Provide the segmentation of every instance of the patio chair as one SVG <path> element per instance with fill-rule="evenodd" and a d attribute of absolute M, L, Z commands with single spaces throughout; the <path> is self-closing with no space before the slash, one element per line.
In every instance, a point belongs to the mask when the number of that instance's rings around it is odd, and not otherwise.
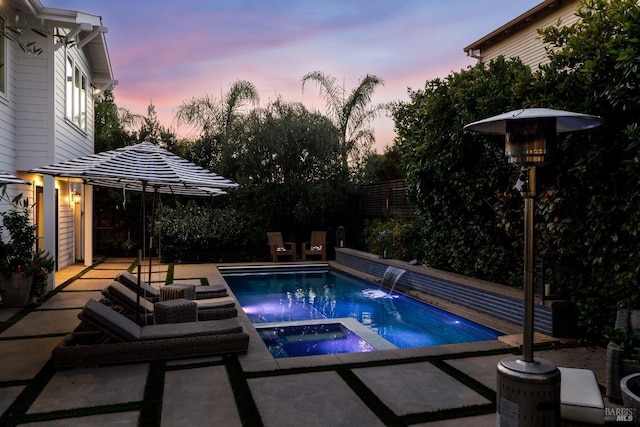
<path fill-rule="evenodd" d="M 248 348 L 249 336 L 237 318 L 170 324 L 140 326 L 109 307 L 91 298 L 78 315 L 84 326 L 95 330 L 68 334 L 63 341 L 52 351 L 52 360 L 55 367 L 93 366 L 103 364 L 131 363 L 207 356 L 236 353 L 245 354 Z"/>
<path fill-rule="evenodd" d="M 206 299 L 219 297 L 228 295 L 226 286 L 222 284 L 215 284 L 213 285 L 203 286 L 195 285 L 195 299 Z M 137 292 L 138 286 L 138 281 L 137 276 L 126 270 L 124 270 L 116 276 L 115 280 L 123 284 L 135 292 Z M 142 291 L 146 298 L 153 302 L 157 302 L 160 297 L 160 291 L 149 284 L 145 280 L 140 280 L 140 290 Z"/>
<path fill-rule="evenodd" d="M 269 247 L 273 262 L 278 262 L 281 257 L 291 257 L 292 262 L 296 260 L 296 243 L 292 242 L 283 242 L 283 240 L 281 232 L 267 232 L 268 242 Z"/>
<path fill-rule="evenodd" d="M 322 261 L 326 261 L 326 249 L 327 245 L 326 238 L 326 231 L 312 231 L 310 241 L 303 243 L 302 248 L 302 260 L 305 261 L 308 256 L 320 256 Z"/>
<path fill-rule="evenodd" d="M 138 311 L 153 314 L 154 321 L 158 322 L 157 310 L 159 306 L 166 311 L 170 309 L 161 302 L 152 302 L 146 299 L 141 295 L 138 307 L 138 294 L 119 282 L 115 281 L 103 289 L 102 293 L 104 297 L 121 307 L 130 314 L 134 314 Z M 195 308 L 195 312 L 198 320 L 206 320 L 223 319 L 237 316 L 237 312 L 234 299 L 229 296 L 202 300 L 197 300 L 191 301 L 192 306 L 181 306 L 186 310 L 190 310 L 190 307 Z M 183 321 L 176 316 L 171 316 L 178 319 L 173 321 Z M 165 315 L 164 319 L 168 319 Z"/>

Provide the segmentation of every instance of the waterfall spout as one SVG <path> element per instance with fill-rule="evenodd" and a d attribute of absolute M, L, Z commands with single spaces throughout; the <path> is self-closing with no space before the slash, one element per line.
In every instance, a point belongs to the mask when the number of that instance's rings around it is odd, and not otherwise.
<path fill-rule="evenodd" d="M 404 273 L 407 271 L 405 270 L 391 266 L 388 266 L 383 276 L 381 284 L 381 289 L 385 284 L 390 290 L 388 295 L 390 296 L 397 282 Z"/>

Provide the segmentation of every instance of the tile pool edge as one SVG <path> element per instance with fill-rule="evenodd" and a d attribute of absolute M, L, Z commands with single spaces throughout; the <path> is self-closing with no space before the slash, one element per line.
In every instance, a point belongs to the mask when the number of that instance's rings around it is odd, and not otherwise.
<path fill-rule="evenodd" d="M 399 348 L 393 344 L 368 328 L 355 319 L 346 317 L 347 318 L 331 318 L 304 320 L 285 322 L 266 322 L 253 325 L 256 330 L 280 327 L 302 326 L 313 325 L 319 325 L 340 324 L 353 332 L 370 345 L 375 348 L 375 351 L 386 350 L 393 350 Z"/>

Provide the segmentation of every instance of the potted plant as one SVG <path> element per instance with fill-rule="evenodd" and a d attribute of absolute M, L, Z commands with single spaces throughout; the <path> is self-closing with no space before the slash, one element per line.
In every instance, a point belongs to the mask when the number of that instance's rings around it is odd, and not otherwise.
<path fill-rule="evenodd" d="M 31 220 L 31 210 L 27 199 L 22 200 L 22 193 L 9 201 L 12 208 L 0 214 L 2 221 L 0 228 L 0 295 L 5 306 L 25 306 L 35 297 L 45 293 L 47 276 L 53 271 L 54 265 L 53 259 L 49 254 L 36 251 L 36 227 Z M 3 188 L 0 200 L 8 200 L 6 193 L 6 188 Z"/>
<path fill-rule="evenodd" d="M 630 374 L 640 372 L 640 330 L 634 329 L 627 326 L 627 328 L 604 326 L 604 336 L 609 342 L 607 349 L 607 393 L 609 400 L 616 403 L 620 402 L 622 398 L 620 386 L 620 382 L 622 378 Z M 624 318 L 623 324 L 628 324 L 631 310 L 619 310 L 618 316 Z"/>

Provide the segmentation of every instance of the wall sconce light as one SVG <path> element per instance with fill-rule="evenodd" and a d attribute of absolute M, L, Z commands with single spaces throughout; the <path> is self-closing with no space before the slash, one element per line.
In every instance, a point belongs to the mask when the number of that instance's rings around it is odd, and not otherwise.
<path fill-rule="evenodd" d="M 69 182 L 69 200 L 70 204 L 78 204 L 81 202 L 82 184 L 83 183 L 77 182 Z"/>

